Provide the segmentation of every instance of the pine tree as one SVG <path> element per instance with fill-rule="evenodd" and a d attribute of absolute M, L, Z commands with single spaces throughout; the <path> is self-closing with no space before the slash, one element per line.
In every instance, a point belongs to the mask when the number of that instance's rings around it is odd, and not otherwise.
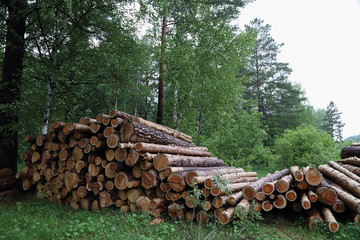
<path fill-rule="evenodd" d="M 341 114 L 333 101 L 330 101 L 330 102 L 327 107 L 325 117 L 324 117 L 322 129 L 332 136 L 336 141 L 342 141 L 343 139 L 342 135 L 343 131 L 344 130 L 342 130 L 345 124 L 341 122 Z"/>

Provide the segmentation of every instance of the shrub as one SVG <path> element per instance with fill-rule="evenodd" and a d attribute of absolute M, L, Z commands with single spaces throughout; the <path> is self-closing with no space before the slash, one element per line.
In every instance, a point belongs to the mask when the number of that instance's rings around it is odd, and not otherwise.
<path fill-rule="evenodd" d="M 276 164 L 283 167 L 288 167 L 292 165 L 305 166 L 311 165 L 316 166 L 320 164 L 326 163 L 330 160 L 336 160 L 339 155 L 339 150 L 334 141 L 329 134 L 310 125 L 302 124 L 294 130 L 286 130 L 282 136 L 276 139 L 273 149 Z"/>

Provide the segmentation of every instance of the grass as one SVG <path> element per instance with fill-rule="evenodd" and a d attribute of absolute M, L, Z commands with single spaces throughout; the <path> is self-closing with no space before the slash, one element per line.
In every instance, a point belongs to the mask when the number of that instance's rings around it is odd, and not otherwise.
<path fill-rule="evenodd" d="M 264 216 L 264 220 L 247 222 L 235 221 L 222 227 L 212 219 L 208 225 L 191 224 L 180 221 L 171 221 L 164 215 L 160 224 L 150 225 L 151 217 L 140 213 L 131 213 L 123 214 L 117 209 L 105 209 L 100 212 L 94 212 L 82 210 L 73 212 L 69 206 L 57 205 L 44 199 L 38 199 L 29 194 L 20 196 L 25 199 L 0 198 L 0 239 L 130 239 L 155 239 L 159 240 L 176 239 L 205 239 L 211 231 L 220 227 L 213 239 L 229 239 L 268 240 L 282 239 L 297 240 L 301 239 L 308 240 L 333 239 L 358 240 L 360 235 L 360 227 L 352 223 L 340 224 L 340 231 L 336 233 L 330 233 L 325 224 L 314 231 L 309 231 L 307 227 L 307 220 L 303 218 L 291 219 L 282 216 L 285 212 Z M 243 232 L 242 229 L 245 223 L 248 224 Z"/>

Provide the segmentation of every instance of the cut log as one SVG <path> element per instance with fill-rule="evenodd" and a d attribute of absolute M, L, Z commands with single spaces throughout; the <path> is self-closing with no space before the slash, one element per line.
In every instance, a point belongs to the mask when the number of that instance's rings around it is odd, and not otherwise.
<path fill-rule="evenodd" d="M 340 164 L 341 166 L 355 174 L 359 176 L 360 176 L 360 167 L 349 164 Z"/>
<path fill-rule="evenodd" d="M 242 190 L 243 196 L 249 200 L 253 200 L 255 196 L 255 193 L 260 190 L 265 183 L 268 182 L 272 181 L 277 180 L 288 174 L 289 174 L 289 169 L 283 169 L 283 170 L 262 178 L 252 183 L 246 187 Z"/>
<path fill-rule="evenodd" d="M 141 180 L 141 184 L 145 189 L 149 189 L 155 187 L 157 187 L 158 183 L 158 175 L 156 171 L 152 169 L 148 171 L 143 171 L 142 173 Z"/>
<path fill-rule="evenodd" d="M 319 186 L 317 187 L 315 192 L 317 196 L 319 201 L 324 204 L 329 206 L 333 205 L 336 201 L 338 197 L 337 193 L 335 191 L 324 178 L 323 179 Z"/>
<path fill-rule="evenodd" d="M 299 182 L 304 180 L 304 176 L 303 172 L 298 168 L 300 167 L 293 165 L 295 166 L 291 166 L 289 170 L 290 170 L 290 172 L 293 176 L 295 180 Z"/>
<path fill-rule="evenodd" d="M 134 149 L 130 149 L 125 160 L 125 164 L 129 166 L 133 166 L 138 163 L 139 163 L 140 159 L 139 156 L 141 155 Z"/>
<path fill-rule="evenodd" d="M 227 200 L 230 205 L 234 205 L 238 203 L 243 196 L 243 192 L 241 191 L 237 192 L 236 192 L 227 196 Z"/>
<path fill-rule="evenodd" d="M 183 173 L 172 173 L 167 179 L 167 181 L 169 184 L 172 190 L 174 190 L 176 192 L 181 192 L 185 189 L 186 185 L 185 178 L 185 174 Z"/>
<path fill-rule="evenodd" d="M 141 168 L 140 169 L 140 165 L 136 165 L 132 167 L 132 174 L 133 174 L 135 178 L 141 178 L 142 172 L 143 172 Z"/>
<path fill-rule="evenodd" d="M 264 183 L 263 187 L 262 185 L 262 192 L 263 192 L 267 195 L 268 195 L 272 194 L 275 190 L 275 185 L 277 181 L 273 181 L 269 182 Z"/>
<path fill-rule="evenodd" d="M 116 118 L 111 119 L 110 123 L 113 128 L 118 129 L 120 128 L 124 121 L 122 118 L 120 118 L 116 117 Z"/>
<path fill-rule="evenodd" d="M 235 209 L 241 218 L 242 220 L 243 218 L 243 217 L 247 216 L 250 210 L 250 201 L 245 198 L 243 198 L 237 205 L 235 208 Z"/>
<path fill-rule="evenodd" d="M 192 143 L 192 137 L 183 133 L 165 126 L 148 121 L 140 117 L 135 117 L 133 121 L 146 126 L 147 126 L 158 131 L 160 131 L 172 136 L 176 137 L 185 141 Z"/>
<path fill-rule="evenodd" d="M 283 193 L 287 192 L 290 188 L 291 184 L 292 183 L 294 178 L 292 174 L 288 174 L 280 179 L 276 182 L 276 189 L 279 193 Z"/>
<path fill-rule="evenodd" d="M 337 161 L 340 163 L 350 164 L 356 166 L 360 166 L 360 158 L 356 157 L 350 157 Z"/>
<path fill-rule="evenodd" d="M 219 208 L 225 205 L 226 205 L 227 201 L 228 203 L 229 196 L 225 195 L 226 196 L 220 196 L 214 197 L 213 201 L 212 203 L 215 208 Z"/>
<path fill-rule="evenodd" d="M 167 167 L 164 169 L 166 176 L 169 176 L 171 173 L 176 172 L 181 172 L 200 171 L 204 171 L 202 170 L 209 171 L 214 171 L 212 172 L 219 174 L 217 175 L 234 172 L 244 172 L 244 170 L 240 168 L 231 167 L 227 166 L 221 166 L 219 167 Z M 154 160 L 156 156 L 157 155 L 155 155 Z"/>
<path fill-rule="evenodd" d="M 319 210 L 317 208 L 313 208 L 309 211 L 308 216 L 308 223 L 309 229 L 313 229 L 321 225 L 323 222 L 324 221 Z"/>
<path fill-rule="evenodd" d="M 328 225 L 329 229 L 331 232 L 335 232 L 339 230 L 339 226 L 334 216 L 329 208 L 323 208 L 322 211 L 323 216 L 325 220 Z"/>
<path fill-rule="evenodd" d="M 134 176 L 131 173 L 122 171 L 118 173 L 117 173 L 114 179 L 114 184 L 117 189 L 122 190 L 126 189 L 129 181 L 136 180 Z"/>
<path fill-rule="evenodd" d="M 186 181 L 189 186 L 193 186 L 201 184 L 204 184 L 204 186 L 210 189 L 213 186 L 214 182 L 214 176 L 218 175 L 216 174 L 211 174 L 211 172 L 203 171 L 191 171 L 189 172 L 188 172 L 186 177 Z M 240 182 L 253 182 L 259 180 L 256 176 L 256 172 L 234 172 L 236 173 L 221 174 L 220 179 L 220 181 L 225 181 L 233 183 Z"/>
<path fill-rule="evenodd" d="M 273 203 L 269 200 L 266 200 L 262 202 L 261 205 L 263 210 L 267 212 L 272 210 L 274 206 L 273 207 Z"/>
<path fill-rule="evenodd" d="M 91 129 L 90 126 L 85 125 L 77 123 L 67 123 L 63 128 L 63 130 L 62 130 L 65 135 L 69 135 L 70 133 L 74 133 L 75 131 L 81 133 L 91 133 Z"/>
<path fill-rule="evenodd" d="M 142 212 L 147 213 L 149 212 L 150 208 L 150 199 L 148 197 L 144 196 L 140 196 L 135 202 L 137 208 L 141 210 Z"/>
<path fill-rule="evenodd" d="M 300 190 L 304 190 L 308 189 L 309 186 L 305 179 L 299 182 L 296 182 L 296 188 L 298 188 Z"/>
<path fill-rule="evenodd" d="M 193 144 L 180 139 L 159 131 L 155 130 L 151 128 L 138 123 L 134 122 L 125 121 L 120 129 L 121 133 L 120 138 L 122 142 L 143 142 L 159 144 L 170 145 L 182 146 L 186 147 L 190 147 L 194 146 Z"/>
<path fill-rule="evenodd" d="M 153 163 L 156 170 L 161 171 L 165 169 L 165 168 L 169 166 L 176 167 L 195 167 L 193 166 L 202 167 L 207 167 L 224 166 L 224 164 L 223 160 L 217 158 L 205 157 L 199 157 L 180 155 L 162 154 L 158 154 L 155 158 Z"/>
<path fill-rule="evenodd" d="M 345 212 L 346 208 L 346 206 L 344 202 L 342 200 L 338 199 L 337 200 L 332 206 L 333 211 L 338 213 L 342 213 Z"/>
<path fill-rule="evenodd" d="M 306 193 L 302 193 L 301 198 L 301 204 L 303 209 L 307 210 L 311 208 L 311 203 Z"/>
<path fill-rule="evenodd" d="M 133 116 L 124 112 L 121 112 L 116 110 L 112 110 L 109 112 L 109 116 L 112 118 L 116 118 L 116 117 L 120 118 L 124 120 L 134 121 L 135 116 Z"/>
<path fill-rule="evenodd" d="M 135 149 L 140 152 L 158 153 L 177 154 L 191 156 L 195 156 L 210 157 L 210 153 L 206 151 L 194 150 L 196 149 L 186 147 L 174 146 L 167 145 L 155 144 L 139 142 L 135 144 Z"/>
<path fill-rule="evenodd" d="M 287 205 L 287 201 L 284 195 L 282 194 L 278 194 L 275 201 L 273 202 L 273 206 L 279 209 L 284 209 Z"/>
<path fill-rule="evenodd" d="M 229 222 L 233 219 L 234 211 L 235 211 L 235 207 L 229 207 L 229 208 L 222 212 L 219 217 L 218 219 L 221 224 L 225 224 Z"/>
<path fill-rule="evenodd" d="M 337 194 L 338 198 L 343 201 L 346 205 L 348 207 L 353 211 L 359 213 L 360 213 L 360 199 L 354 196 L 346 191 L 343 190 L 338 187 L 334 186 L 332 186 L 332 187 Z M 335 204 L 336 200 L 334 203 Z"/>
<path fill-rule="evenodd" d="M 309 190 L 307 194 L 308 198 L 309 198 L 310 202 L 314 203 L 315 202 L 319 199 L 318 198 L 315 192 L 314 192 L 310 190 Z"/>
<path fill-rule="evenodd" d="M 334 169 L 327 165 L 322 165 L 318 166 L 318 168 L 322 173 L 328 176 L 340 185 L 354 194 L 355 197 L 360 198 L 360 183 L 355 181 L 344 174 Z"/>
<path fill-rule="evenodd" d="M 113 134 L 109 136 L 106 141 L 107 143 L 107 145 L 108 147 L 113 149 L 117 147 L 120 141 L 120 136 L 117 134 Z"/>
<path fill-rule="evenodd" d="M 130 189 L 127 193 L 127 198 L 130 203 L 135 203 L 138 198 L 143 195 L 143 190 L 142 192 L 141 188 L 133 188 L 135 189 Z"/>
<path fill-rule="evenodd" d="M 360 158 L 360 146 L 347 146 L 349 147 L 345 147 L 341 150 L 340 157 L 343 159 L 353 157 L 355 157 Z"/>
<path fill-rule="evenodd" d="M 243 182 L 239 183 L 229 184 L 225 187 L 228 189 L 222 189 L 221 187 L 217 186 L 212 187 L 210 191 L 211 195 L 216 196 L 228 194 L 233 192 L 237 192 L 241 191 L 244 187 L 248 186 L 251 182 Z"/>
<path fill-rule="evenodd" d="M 258 191 L 257 193 L 256 191 L 255 198 L 256 200 L 260 201 L 264 201 L 266 198 L 266 193 L 265 195 L 262 191 Z"/>
<path fill-rule="evenodd" d="M 348 177 L 360 183 L 360 176 L 357 175 L 348 170 L 340 165 L 333 161 L 329 161 L 328 163 L 331 167 L 344 174 Z"/>
<path fill-rule="evenodd" d="M 320 184 L 322 180 L 322 175 L 318 169 L 313 167 L 308 167 L 304 169 L 304 174 L 306 182 L 311 186 L 316 186 Z"/>
<path fill-rule="evenodd" d="M 114 158 L 118 161 L 120 162 L 125 161 L 126 157 L 127 159 L 128 152 L 126 148 L 117 147 L 114 154 Z"/>

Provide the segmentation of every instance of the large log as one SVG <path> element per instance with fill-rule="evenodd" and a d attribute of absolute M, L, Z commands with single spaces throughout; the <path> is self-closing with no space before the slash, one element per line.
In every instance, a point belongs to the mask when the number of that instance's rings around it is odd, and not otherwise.
<path fill-rule="evenodd" d="M 165 169 L 165 168 L 169 166 L 184 167 L 192 167 L 196 166 L 201 167 L 209 167 L 222 166 L 224 165 L 224 161 L 220 159 L 216 158 L 208 157 L 202 157 L 188 156 L 182 155 L 162 154 L 158 154 L 155 158 L 153 163 L 156 170 L 161 171 Z"/>
<path fill-rule="evenodd" d="M 272 181 L 277 180 L 288 174 L 289 174 L 289 169 L 284 169 L 280 171 L 267 176 L 260 179 L 252 183 L 246 187 L 242 189 L 243 196 L 249 200 L 253 200 L 255 196 L 255 193 L 260 190 L 265 183 L 268 182 Z"/>
<path fill-rule="evenodd" d="M 186 185 L 185 178 L 185 174 L 181 173 L 172 173 L 167 179 L 167 181 L 172 189 L 173 190 L 176 192 L 181 192 L 185 189 Z"/>
<path fill-rule="evenodd" d="M 346 147 L 345 147 L 341 150 L 340 157 L 343 159 L 347 158 L 354 157 L 360 158 L 360 146 L 348 146 Z"/>
<path fill-rule="evenodd" d="M 344 174 L 350 178 L 360 183 L 360 177 L 350 171 L 333 161 L 329 161 L 328 164 L 333 168 Z"/>
<path fill-rule="evenodd" d="M 311 167 L 306 167 L 304 170 L 304 174 L 306 182 L 311 186 L 316 186 L 320 184 L 322 180 L 322 175 L 317 168 Z"/>
<path fill-rule="evenodd" d="M 134 122 L 125 121 L 121 127 L 121 132 L 120 136 L 121 142 L 143 142 L 159 144 L 170 145 L 182 146 L 186 147 L 190 147 L 194 146 L 193 144 L 180 139 L 159 131 L 155 130 L 151 128 L 138 123 Z"/>
<path fill-rule="evenodd" d="M 175 137 L 181 139 L 190 143 L 192 143 L 192 137 L 183 133 L 168 127 L 152 122 L 144 119 L 140 117 L 135 117 L 133 121 L 146 126 L 147 126 L 158 131 L 159 131 L 163 132 L 167 134 Z"/>
<path fill-rule="evenodd" d="M 360 198 L 360 183 L 355 181 L 344 174 L 334 169 L 327 165 L 321 165 L 317 167 L 322 173 L 328 176 L 332 179 L 337 183 L 343 187 L 348 190 L 352 193 L 357 197 Z"/>
<path fill-rule="evenodd" d="M 140 152 L 159 153 L 176 154 L 192 156 L 195 156 L 210 157 L 210 152 L 199 150 L 195 148 L 187 147 L 176 146 L 157 144 L 147 143 L 141 142 L 139 142 L 135 144 L 135 149 Z"/>
<path fill-rule="evenodd" d="M 336 201 L 338 197 L 335 190 L 333 188 L 327 181 L 327 180 L 323 178 L 323 179 L 319 186 L 317 187 L 315 192 L 317 196 L 319 201 L 324 204 L 329 206 L 333 205 Z"/>
<path fill-rule="evenodd" d="M 341 166 L 355 174 L 359 176 L 360 176 L 360 167 L 349 164 L 340 164 Z"/>

